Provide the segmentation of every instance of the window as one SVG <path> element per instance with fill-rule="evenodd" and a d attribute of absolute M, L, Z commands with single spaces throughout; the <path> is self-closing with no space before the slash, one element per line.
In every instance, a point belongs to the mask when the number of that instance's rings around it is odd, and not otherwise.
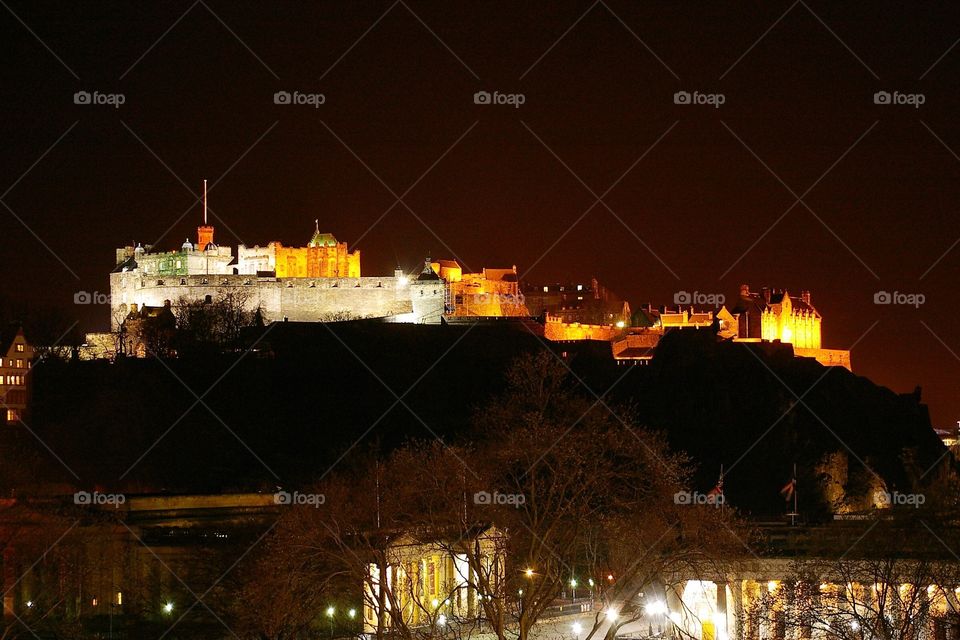
<path fill-rule="evenodd" d="M 13 409 L 8 408 L 6 413 L 7 417 L 7 422 L 18 422 L 20 419 L 19 410 Z"/>
<path fill-rule="evenodd" d="M 21 359 L 17 359 L 16 362 L 16 368 L 23 368 L 23 360 Z"/>
<path fill-rule="evenodd" d="M 20 343 L 19 342 L 16 346 L 16 351 L 22 353 L 23 353 L 25 349 L 24 344 Z"/>
<path fill-rule="evenodd" d="M 543 289 L 544 292 L 548 292 L 548 286 L 544 286 Z"/>
<path fill-rule="evenodd" d="M 577 291 L 581 291 L 583 290 L 583 286 L 582 284 L 578 284 L 577 287 Z"/>

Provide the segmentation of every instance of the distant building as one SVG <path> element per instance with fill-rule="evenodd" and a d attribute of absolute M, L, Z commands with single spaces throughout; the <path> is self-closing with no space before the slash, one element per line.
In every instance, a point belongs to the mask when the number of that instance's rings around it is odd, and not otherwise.
<path fill-rule="evenodd" d="M 236 258 L 231 249 L 214 244 L 214 227 L 205 224 L 199 227 L 196 246 L 188 240 L 176 251 L 156 252 L 149 246 L 128 246 L 117 250 L 117 263 L 111 274 L 111 330 L 116 332 L 132 310 L 147 307 L 163 307 L 166 301 L 201 301 L 231 293 L 244 300 L 250 312 L 259 309 L 265 322 L 284 321 L 322 321 L 335 316 L 348 315 L 355 318 L 383 318 L 394 322 L 439 323 L 444 313 L 445 285 L 440 279 L 410 278 L 399 269 L 389 276 L 360 276 L 360 251 L 349 252 L 346 243 L 337 242 L 333 235 L 319 232 L 318 224 L 306 247 L 286 247 L 275 241 L 264 248 L 239 246 Z M 428 261 L 425 270 L 432 272 Z"/>
<path fill-rule="evenodd" d="M 524 295 L 520 292 L 516 265 L 509 268 L 484 268 L 478 273 L 464 273 L 460 264 L 455 260 L 436 260 L 431 263 L 433 270 L 446 284 L 445 314 L 449 316 L 470 317 L 528 317 L 530 314 L 524 302 Z"/>
<path fill-rule="evenodd" d="M 335 278 L 340 277 L 357 278 L 361 277 L 360 260 L 360 250 L 349 252 L 347 243 L 338 241 L 332 234 L 319 232 L 318 219 L 315 223 L 315 232 L 305 247 L 285 247 L 279 242 L 272 242 L 263 248 L 256 246 L 248 248 L 243 245 L 238 245 L 238 254 L 237 273 L 244 275 L 254 275 L 271 272 L 278 278 L 294 277 L 307 278 Z"/>
<path fill-rule="evenodd" d="M 17 326 L 0 335 L 0 408 L 2 412 L 1 416 L 5 424 L 15 424 L 23 421 L 28 405 L 28 381 L 30 369 L 34 356 L 34 348 L 27 340 L 21 327 Z"/>
<path fill-rule="evenodd" d="M 134 303 L 123 323 L 120 333 L 123 344 L 121 351 L 125 355 L 143 358 L 150 356 L 166 356 L 171 354 L 173 342 L 176 330 L 176 318 L 172 312 L 170 302 L 166 301 L 164 305 L 159 307 L 144 306 L 138 309 Z"/>
<path fill-rule="evenodd" d="M 630 308 L 628 303 L 592 278 L 589 282 L 543 284 L 523 283 L 522 290 L 526 306 L 534 318 L 549 315 L 561 318 L 563 322 L 593 325 L 615 325 L 619 322 L 630 323 Z"/>
<path fill-rule="evenodd" d="M 776 341 L 793 345 L 795 356 L 813 358 L 825 366 L 842 366 L 852 371 L 849 350 L 823 349 L 821 343 L 822 316 L 812 304 L 810 291 L 802 291 L 799 296 L 792 296 L 785 290 L 775 290 L 765 287 L 758 292 L 752 292 L 747 284 L 740 286 L 739 299 L 730 313 L 738 319 L 738 341 Z"/>
<path fill-rule="evenodd" d="M 476 620 L 483 617 L 477 585 L 486 582 L 496 586 L 504 580 L 506 536 L 490 526 L 464 538 L 448 541 L 437 538 L 435 542 L 423 541 L 421 536 L 404 535 L 386 550 L 386 576 L 381 576 L 381 567 L 371 563 L 369 578 L 364 591 L 363 623 L 365 633 L 376 632 L 381 621 L 384 629 L 444 624 L 449 621 Z M 484 575 L 479 577 L 475 561 L 480 561 Z M 385 604 L 386 614 L 381 618 L 381 601 Z M 389 595 L 379 593 L 384 586 L 391 591 Z"/>

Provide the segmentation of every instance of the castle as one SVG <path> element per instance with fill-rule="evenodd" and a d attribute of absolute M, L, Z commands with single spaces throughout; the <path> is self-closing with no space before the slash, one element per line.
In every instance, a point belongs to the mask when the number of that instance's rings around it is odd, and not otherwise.
<path fill-rule="evenodd" d="M 318 220 L 312 237 L 305 247 L 288 247 L 279 242 L 269 242 L 265 247 L 238 245 L 236 257 L 231 248 L 214 243 L 214 227 L 205 223 L 197 229 L 197 243 L 186 240 L 177 251 L 157 252 L 150 246 L 127 246 L 116 250 L 116 264 L 110 275 L 112 331 L 116 331 L 129 315 L 142 313 L 145 308 L 162 308 L 180 301 L 208 301 L 231 294 L 250 312 L 258 310 L 263 321 L 324 321 L 333 318 L 379 318 L 390 322 L 438 323 L 445 317 L 529 317 L 520 289 L 517 268 L 484 268 L 480 273 L 465 273 L 455 260 L 426 260 L 420 273 L 407 275 L 398 267 L 391 276 L 361 276 L 360 250 L 349 251 L 348 244 L 320 231 Z"/>

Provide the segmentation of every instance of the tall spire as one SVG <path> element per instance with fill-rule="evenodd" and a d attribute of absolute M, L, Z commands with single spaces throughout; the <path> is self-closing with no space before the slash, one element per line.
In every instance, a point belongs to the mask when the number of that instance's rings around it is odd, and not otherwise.
<path fill-rule="evenodd" d="M 207 181 L 205 178 L 203 181 L 203 200 L 204 222 L 204 226 L 208 225 L 207 208 Z"/>

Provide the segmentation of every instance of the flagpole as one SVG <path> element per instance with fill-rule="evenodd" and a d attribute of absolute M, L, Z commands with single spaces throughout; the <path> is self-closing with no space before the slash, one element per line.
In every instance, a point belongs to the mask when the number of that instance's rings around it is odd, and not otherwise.
<path fill-rule="evenodd" d="M 798 487 L 796 467 L 796 463 L 794 463 L 793 468 L 794 490 L 794 517 L 799 516 L 797 507 L 798 501 Z"/>

